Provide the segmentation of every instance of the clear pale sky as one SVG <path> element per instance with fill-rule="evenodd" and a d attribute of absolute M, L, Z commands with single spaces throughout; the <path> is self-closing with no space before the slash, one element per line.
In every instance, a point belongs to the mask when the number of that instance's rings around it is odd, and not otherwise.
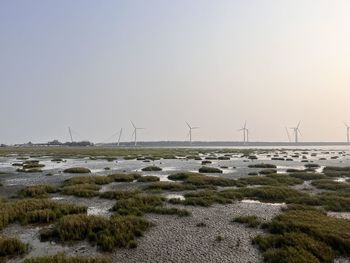
<path fill-rule="evenodd" d="M 251 141 L 287 141 L 285 126 L 292 127 L 301 119 L 301 141 L 344 141 L 347 135 L 343 121 L 350 121 L 350 1 L 292 0 L 226 0 L 213 1 L 209 0 L 146 0 L 105 1 L 73 0 L 46 1 L 36 0 L 1 0 L 0 5 L 0 143 L 36 142 L 57 139 L 64 141 L 68 140 L 68 125 L 81 135 L 75 139 L 89 139 L 95 142 L 104 141 L 123 126 L 124 132 L 123 140 L 130 140 L 132 131 L 130 119 L 138 126 L 147 128 L 139 133 L 139 140 L 185 140 L 188 133 L 185 120 L 201 128 L 193 133 L 194 140 L 241 140 L 241 133 L 237 131 L 246 120 L 251 132 Z"/>

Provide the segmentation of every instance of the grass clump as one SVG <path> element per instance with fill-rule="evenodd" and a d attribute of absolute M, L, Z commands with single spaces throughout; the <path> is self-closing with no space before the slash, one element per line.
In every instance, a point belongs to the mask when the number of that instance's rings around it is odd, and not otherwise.
<path fill-rule="evenodd" d="M 69 186 L 83 184 L 94 184 L 101 185 L 108 184 L 112 182 L 113 182 L 113 178 L 108 176 L 76 176 L 78 177 L 73 177 L 64 181 L 64 186 Z"/>
<path fill-rule="evenodd" d="M 158 182 L 154 182 L 144 188 L 147 190 L 159 190 L 174 191 L 178 191 L 195 190 L 197 187 L 193 185 L 189 184 L 182 183 L 178 182 L 169 182 L 162 181 Z"/>
<path fill-rule="evenodd" d="M 196 176 L 191 176 L 186 179 L 185 182 L 187 184 L 196 185 L 194 186 L 201 187 L 219 186 L 226 187 L 231 186 L 235 186 L 239 187 L 245 185 L 240 181 L 226 178 L 222 177 L 206 176 L 202 175 L 198 175 Z"/>
<path fill-rule="evenodd" d="M 277 170 L 275 169 L 263 169 L 265 170 L 260 170 L 258 173 L 262 175 L 275 174 L 277 173 Z"/>
<path fill-rule="evenodd" d="M 0 230 L 4 228 L 8 225 L 12 223 L 19 222 L 22 224 L 37 223 L 49 223 L 54 221 L 60 218 L 65 215 L 73 214 L 86 213 L 87 209 L 86 207 L 60 203 L 45 199 L 21 199 L 23 200 L 11 201 L 0 201 Z"/>
<path fill-rule="evenodd" d="M 348 183 L 338 182 L 328 179 L 318 179 L 320 180 L 315 180 L 311 182 L 312 183 L 310 184 L 319 189 L 331 190 L 335 191 L 340 190 L 346 190 L 350 189 L 350 184 Z"/>
<path fill-rule="evenodd" d="M 295 173 L 290 173 L 289 176 L 292 177 L 304 180 L 305 181 L 312 180 L 323 179 L 327 177 L 324 174 L 316 173 L 297 172 L 293 172 Z"/>
<path fill-rule="evenodd" d="M 265 236 L 259 236 L 253 241 L 260 246 L 258 247 L 263 251 L 264 257 L 267 262 L 333 262 L 336 255 L 341 255 L 348 256 L 350 253 L 350 221 L 345 219 L 341 219 L 330 217 L 316 209 L 309 209 L 306 207 L 295 207 L 288 209 L 285 213 L 274 218 L 271 222 L 266 224 L 265 227 L 272 234 Z M 301 261 L 294 261 L 299 258 Z"/>
<path fill-rule="evenodd" d="M 249 227 L 254 228 L 258 227 L 260 224 L 261 223 L 258 217 L 256 216 L 240 216 L 233 219 L 232 222 L 235 222 L 245 224 Z"/>
<path fill-rule="evenodd" d="M 111 199 L 115 199 L 117 200 L 130 198 L 138 194 L 141 194 L 141 191 L 139 190 L 117 190 L 113 191 L 108 191 L 100 193 L 100 198 Z"/>
<path fill-rule="evenodd" d="M 120 215 L 131 215 L 142 216 L 143 214 L 148 212 L 152 210 L 152 208 L 160 206 L 164 205 L 163 204 L 164 198 L 158 195 L 151 195 L 139 194 L 141 195 L 136 195 L 130 198 L 118 200 L 114 206 L 112 207 L 112 211 L 113 211 Z"/>
<path fill-rule="evenodd" d="M 160 178 L 157 176 L 143 176 L 139 178 L 136 180 L 139 182 L 155 182 L 160 181 Z"/>
<path fill-rule="evenodd" d="M 275 235 L 258 236 L 254 239 L 253 243 L 257 244 L 262 251 L 264 258 L 266 262 L 284 262 L 288 263 L 293 262 L 309 263 L 329 262 L 329 263 L 333 262 L 334 254 L 332 250 L 326 245 L 324 243 L 314 239 L 303 233 L 293 232 L 291 233 L 287 233 Z"/>
<path fill-rule="evenodd" d="M 256 164 L 248 165 L 249 168 L 257 168 L 272 169 L 276 169 L 277 167 L 277 166 L 273 164 L 261 163 L 260 164 Z"/>
<path fill-rule="evenodd" d="M 106 257 L 92 257 L 72 256 L 67 256 L 63 253 L 59 253 L 59 254 L 47 256 L 37 257 L 28 258 L 24 260 L 24 263 L 111 263 L 110 259 Z"/>
<path fill-rule="evenodd" d="M 184 209 L 179 209 L 174 207 L 168 208 L 170 207 L 154 207 L 150 209 L 149 208 L 147 212 L 150 213 L 160 214 L 173 215 L 177 215 L 181 217 L 188 216 L 192 215 L 191 214 L 188 210 Z"/>
<path fill-rule="evenodd" d="M 238 181 L 244 184 L 249 185 L 269 185 L 273 186 L 286 185 L 294 185 L 301 184 L 303 181 L 297 178 L 292 177 L 288 175 L 276 174 L 269 174 L 265 176 L 253 176 L 240 178 Z"/>
<path fill-rule="evenodd" d="M 96 245 L 104 251 L 111 251 L 114 249 L 119 247 L 126 248 L 130 246 L 135 247 L 135 238 L 142 235 L 152 224 L 140 217 L 134 216 L 113 216 L 109 219 L 97 216 L 77 215 L 70 215 L 62 218 L 50 229 L 46 229 L 41 232 L 41 240 L 56 240 L 60 242 L 89 240 L 88 241 Z"/>
<path fill-rule="evenodd" d="M 4 236 L 0 236 L 0 262 L 5 259 L 9 257 L 21 256 L 22 255 L 28 252 L 28 245 L 22 242 L 16 238 L 13 238 Z"/>
<path fill-rule="evenodd" d="M 63 171 L 65 173 L 74 173 L 72 174 L 79 173 L 91 173 L 90 169 L 82 167 L 71 167 L 73 168 L 68 168 Z"/>
<path fill-rule="evenodd" d="M 157 166 L 149 166 L 141 169 L 143 170 L 141 171 L 162 171 L 162 168 L 161 168 Z"/>
<path fill-rule="evenodd" d="M 241 188 L 236 190 L 236 192 L 242 195 L 243 197 L 264 202 L 286 202 L 290 199 L 295 198 L 299 198 L 307 196 L 308 195 L 296 190 L 286 187 L 284 187 L 262 186 L 264 187 L 246 188 Z"/>
<path fill-rule="evenodd" d="M 65 186 L 62 188 L 61 189 L 61 193 L 65 195 L 71 195 L 79 197 L 94 197 L 99 195 L 99 192 L 100 188 L 98 185 L 94 184 L 77 184 L 75 185 L 71 185 Z"/>
<path fill-rule="evenodd" d="M 111 178 L 116 182 L 132 182 L 132 181 L 136 180 L 141 177 L 141 175 L 136 173 L 117 173 L 115 174 L 114 174 L 107 176 Z"/>
<path fill-rule="evenodd" d="M 223 171 L 218 168 L 212 167 L 202 166 L 204 167 L 199 168 L 199 172 L 202 173 L 223 173 Z"/>
<path fill-rule="evenodd" d="M 58 188 L 53 186 L 47 185 L 36 185 L 32 186 L 28 186 L 21 190 L 18 194 L 19 196 L 29 198 L 42 198 L 47 197 L 49 193 L 54 193 L 58 192 Z"/>
<path fill-rule="evenodd" d="M 168 176 L 168 179 L 176 181 L 183 181 L 189 178 L 190 177 L 194 176 L 198 176 L 202 174 L 200 174 L 191 172 L 180 172 L 178 173 L 172 174 Z"/>

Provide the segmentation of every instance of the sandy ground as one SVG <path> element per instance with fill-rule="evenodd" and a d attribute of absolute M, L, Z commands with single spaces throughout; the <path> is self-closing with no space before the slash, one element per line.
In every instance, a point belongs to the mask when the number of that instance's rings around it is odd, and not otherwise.
<path fill-rule="evenodd" d="M 253 237 L 263 232 L 259 229 L 249 228 L 241 224 L 229 222 L 235 217 L 246 215 L 255 215 L 265 221 L 270 220 L 280 212 L 281 206 L 263 204 L 238 202 L 234 204 L 224 205 L 216 205 L 208 208 L 194 207 L 185 207 L 192 211 L 192 216 L 179 218 L 175 216 L 153 215 L 149 215 L 146 217 L 157 225 L 146 233 L 144 237 L 140 238 L 138 247 L 132 250 L 124 249 L 116 251 L 112 256 L 113 262 L 153 262 L 248 262 L 262 262 L 262 258 L 257 248 L 252 245 L 251 241 Z M 197 224 L 202 222 L 206 223 L 206 227 L 198 227 Z M 216 241 L 217 236 L 223 236 L 223 241 Z"/>

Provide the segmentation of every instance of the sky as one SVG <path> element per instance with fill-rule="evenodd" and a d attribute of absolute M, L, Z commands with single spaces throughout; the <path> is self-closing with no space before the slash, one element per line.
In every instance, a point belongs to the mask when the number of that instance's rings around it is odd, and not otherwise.
<path fill-rule="evenodd" d="M 96 142 L 112 142 L 111 136 L 123 127 L 123 141 L 131 141 L 132 127 L 130 121 L 146 130 L 139 130 L 139 140 L 187 140 L 188 131 L 185 121 L 201 128 L 193 132 L 193 140 L 242 140 L 242 134 L 238 130 L 247 121 L 251 141 L 287 141 L 285 127 L 293 127 L 300 121 L 301 141 L 345 141 L 346 129 L 343 122 L 350 122 L 350 0 L 218 0 L 146 0 L 73 0 L 48 1 L 34 0 L 1 0 L 0 8 L 0 143 L 44 142 L 55 139 L 69 141 L 68 126 L 72 127 L 75 140 L 87 139 Z"/>

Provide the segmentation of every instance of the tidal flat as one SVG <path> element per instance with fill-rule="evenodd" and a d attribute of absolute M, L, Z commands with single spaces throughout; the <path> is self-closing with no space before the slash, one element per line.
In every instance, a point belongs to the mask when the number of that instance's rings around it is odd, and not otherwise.
<path fill-rule="evenodd" d="M 41 147 L 0 148 L 0 262 L 216 262 L 350 262 L 350 151 L 345 150 L 299 149 L 235 149 L 153 148 Z"/>

